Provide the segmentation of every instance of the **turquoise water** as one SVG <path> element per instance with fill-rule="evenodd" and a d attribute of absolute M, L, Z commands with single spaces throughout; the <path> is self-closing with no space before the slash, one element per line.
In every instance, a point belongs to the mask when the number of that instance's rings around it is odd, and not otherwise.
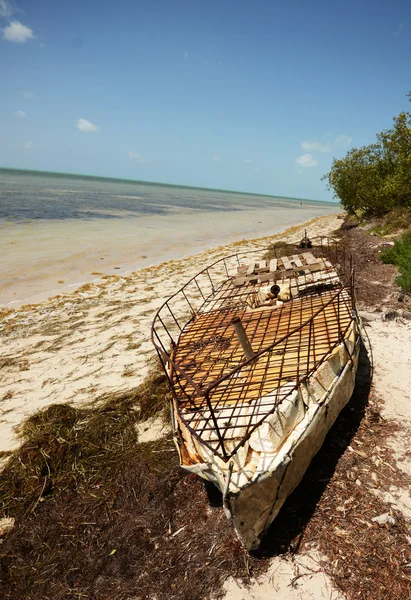
<path fill-rule="evenodd" d="M 251 209 L 284 208 L 294 210 L 300 208 L 300 199 L 284 198 L 196 188 L 181 187 L 125 180 L 52 173 L 25 171 L 9 169 L 0 169 L 0 219 L 17 222 L 26 220 L 103 219 L 116 219 L 128 216 L 166 215 L 171 212 L 192 210 L 211 211 L 235 211 Z M 305 206 L 319 206 L 317 201 L 303 200 Z M 321 205 L 329 204 L 336 206 L 332 203 L 321 203 Z"/>
<path fill-rule="evenodd" d="M 83 283 L 92 281 L 103 274 L 122 274 L 170 259 L 178 259 L 244 238 L 249 239 L 270 235 L 317 216 L 340 212 L 337 204 L 220 191 L 73 175 L 0 169 L 0 256 L 0 305 L 16 307 L 23 303 L 37 302 L 64 291 L 72 291 Z"/>

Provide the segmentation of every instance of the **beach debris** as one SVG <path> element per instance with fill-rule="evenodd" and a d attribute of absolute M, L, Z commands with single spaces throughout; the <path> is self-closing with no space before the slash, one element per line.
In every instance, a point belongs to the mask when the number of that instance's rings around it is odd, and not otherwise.
<path fill-rule="evenodd" d="M 396 521 L 395 520 L 390 514 L 389 511 L 371 519 L 372 521 L 378 523 L 376 524 L 382 525 L 387 524 L 394 525 Z"/>
<path fill-rule="evenodd" d="M 180 527 L 178 530 L 171 534 L 171 537 L 175 537 L 176 536 L 184 530 L 187 526 L 188 525 L 183 525 L 185 526 Z"/>
<path fill-rule="evenodd" d="M 397 319 L 399 315 L 397 311 L 393 309 L 389 309 L 382 313 L 382 320 L 385 321 L 393 321 Z"/>
<path fill-rule="evenodd" d="M 344 268 L 349 266 L 331 239 L 310 251 L 300 251 L 292 244 L 293 254 L 282 254 L 282 246 L 275 257 L 260 257 L 252 250 L 247 271 L 240 256 L 223 258 L 192 278 L 160 307 L 152 324 L 152 340 L 163 361 L 164 367 L 173 386 L 172 411 L 175 435 L 182 467 L 216 485 L 222 494 L 224 508 L 245 548 L 255 550 L 289 494 L 296 487 L 314 454 L 321 446 L 328 430 L 352 394 L 359 351 L 358 327 L 352 314 L 353 300 Z M 200 292 L 199 305 L 192 303 L 193 280 Z M 222 349 L 215 348 L 215 339 L 227 339 L 230 343 Z M 223 261 L 226 279 L 222 281 L 216 266 Z M 186 320 L 196 308 L 196 319 L 186 322 L 178 318 L 182 312 Z M 356 471 L 352 476 L 357 486 L 365 486 Z M 186 302 L 185 314 L 179 306 L 180 295 Z M 335 258 L 342 268 L 338 272 L 331 261 Z M 367 453 L 355 449 L 359 457 L 367 458 Z M 305 230 L 304 245 L 312 244 Z M 169 355 L 164 344 L 170 341 L 172 349 Z M 341 329 L 344 343 L 336 332 Z M 309 434 L 310 443 L 302 442 Z M 335 309 L 325 311 L 331 304 Z M 324 359 L 317 352 L 325 352 Z"/>
<path fill-rule="evenodd" d="M 304 235 L 299 244 L 299 247 L 302 248 L 312 248 L 312 243 L 310 239 L 309 239 L 307 235 L 307 231 L 305 228 L 304 233 Z"/>
<path fill-rule="evenodd" d="M 1 537 L 14 527 L 15 520 L 16 519 L 7 517 L 2 517 L 4 518 L 0 518 L 0 537 Z"/>

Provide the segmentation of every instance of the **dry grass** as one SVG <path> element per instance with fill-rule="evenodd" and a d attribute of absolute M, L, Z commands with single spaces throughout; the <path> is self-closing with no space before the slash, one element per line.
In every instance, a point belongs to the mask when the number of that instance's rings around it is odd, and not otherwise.
<path fill-rule="evenodd" d="M 401 600 L 411 597 L 411 547 L 407 538 L 411 533 L 411 527 L 402 514 L 380 499 L 379 493 L 399 484 L 399 472 L 392 466 L 394 462 L 390 452 L 385 448 L 376 449 L 376 444 L 396 432 L 391 422 L 384 421 L 377 410 L 368 407 L 352 445 L 353 451 L 346 450 L 303 536 L 316 545 L 327 559 L 323 564 L 324 569 L 348 598 L 363 600 Z M 379 525 L 371 520 L 389 512 L 394 518 L 393 524 Z M 411 484 L 410 478 L 404 475 L 401 478 L 401 485 L 406 488 Z"/>
<path fill-rule="evenodd" d="M 405 207 L 398 207 L 382 217 L 374 220 L 374 225 L 373 232 L 383 236 L 396 234 L 396 233 L 405 231 L 411 228 L 411 210 Z"/>

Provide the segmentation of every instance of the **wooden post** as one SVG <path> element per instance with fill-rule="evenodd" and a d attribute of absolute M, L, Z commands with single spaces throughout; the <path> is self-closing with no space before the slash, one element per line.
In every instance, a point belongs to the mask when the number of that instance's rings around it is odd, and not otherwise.
<path fill-rule="evenodd" d="M 251 344 L 248 338 L 245 330 L 239 316 L 232 318 L 231 323 L 233 326 L 239 342 L 245 354 L 247 360 L 254 358 L 254 353 L 252 349 Z"/>

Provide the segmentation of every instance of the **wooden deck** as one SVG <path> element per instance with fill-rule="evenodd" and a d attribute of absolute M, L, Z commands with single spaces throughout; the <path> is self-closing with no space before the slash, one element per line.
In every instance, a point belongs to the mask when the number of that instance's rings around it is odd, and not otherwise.
<path fill-rule="evenodd" d="M 180 336 L 173 360 L 202 390 L 207 388 L 245 360 L 244 354 L 230 322 L 235 315 L 240 317 L 255 354 L 279 341 L 273 350 L 264 354 L 236 376 L 223 382 L 213 390 L 210 396 L 213 405 L 217 407 L 226 404 L 249 402 L 270 392 L 287 382 L 296 381 L 303 373 L 312 370 L 338 342 L 341 331 L 347 328 L 351 320 L 351 300 L 347 291 L 343 291 L 340 297 L 332 300 L 336 291 L 329 291 L 318 295 L 299 298 L 275 308 L 268 307 L 258 312 L 245 309 L 229 309 L 199 314 Z M 198 410 L 206 407 L 204 397 L 196 395 L 193 385 L 179 377 L 182 392 L 179 401 L 181 408 Z M 300 327 L 318 311 L 320 311 L 312 326 Z M 177 384 L 177 373 L 173 372 L 174 383 Z M 189 401 L 185 394 L 191 395 Z"/>
<path fill-rule="evenodd" d="M 237 272 L 216 288 L 182 329 L 170 357 L 169 372 L 174 390 L 174 399 L 179 419 L 217 455 L 226 456 L 234 451 L 271 412 L 298 386 L 300 381 L 314 371 L 344 338 L 353 320 L 351 288 L 344 287 L 334 266 L 327 258 L 314 256 L 310 251 L 293 256 L 283 257 L 269 261 L 256 260 L 247 265 L 238 264 Z M 232 324 L 233 317 L 240 317 L 255 357 L 247 361 Z M 271 288 L 274 284 L 289 291 L 282 303 L 269 296 Z"/>

